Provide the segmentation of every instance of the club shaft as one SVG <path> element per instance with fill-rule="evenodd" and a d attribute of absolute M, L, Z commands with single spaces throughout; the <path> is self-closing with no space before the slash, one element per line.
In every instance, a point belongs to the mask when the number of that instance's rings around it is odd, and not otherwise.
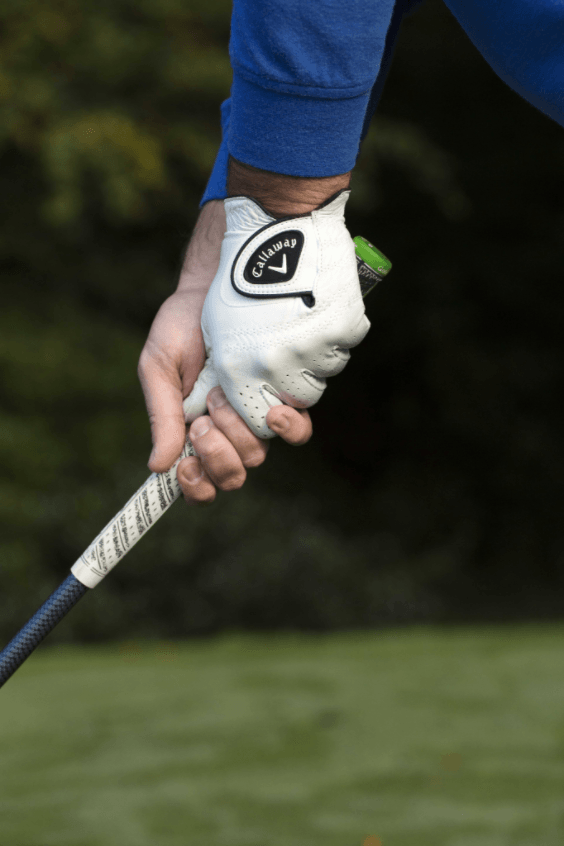
<path fill-rule="evenodd" d="M 60 621 L 87 591 L 87 587 L 70 574 L 5 648 L 0 653 L 0 688 L 6 682 L 46 636 Z"/>
<path fill-rule="evenodd" d="M 180 495 L 181 490 L 176 477 L 176 467 L 184 457 L 195 454 L 191 443 L 187 437 L 184 449 L 175 464 L 165 473 L 151 475 L 121 510 L 107 525 L 73 566 L 69 575 L 5 648 L 0 653 L 0 689 L 49 633 L 89 589 L 97 584 L 119 561 Z M 77 577 L 74 571 L 82 576 Z"/>

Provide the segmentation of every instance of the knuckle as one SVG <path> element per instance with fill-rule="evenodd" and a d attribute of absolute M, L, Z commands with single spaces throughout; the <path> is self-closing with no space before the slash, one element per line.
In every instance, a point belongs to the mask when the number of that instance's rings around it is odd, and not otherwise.
<path fill-rule="evenodd" d="M 214 501 L 216 496 L 216 491 L 214 487 L 209 485 L 199 489 L 194 490 L 187 485 L 181 485 L 183 496 L 188 505 L 197 504 L 210 503 Z"/>
<path fill-rule="evenodd" d="M 243 472 L 232 475 L 222 480 L 218 485 L 218 486 L 222 491 L 226 492 L 240 489 L 243 485 L 246 479 L 246 473 Z"/>
<path fill-rule="evenodd" d="M 216 497 L 216 493 L 215 489 L 210 491 L 203 495 L 197 498 L 196 503 L 199 505 L 206 505 L 210 504 L 215 501 Z"/>
<path fill-rule="evenodd" d="M 259 466 L 265 462 L 266 456 L 266 451 L 255 451 L 245 458 L 244 462 L 244 466 L 248 468 L 254 468 Z"/>
<path fill-rule="evenodd" d="M 195 495 L 189 496 L 185 495 L 184 498 L 188 506 L 195 505 L 205 505 L 213 503 L 216 497 L 216 492 L 203 495 L 193 496 Z"/>
<path fill-rule="evenodd" d="M 145 347 L 141 353 L 138 361 L 137 370 L 138 377 L 142 377 L 148 370 L 151 357 Z"/>
<path fill-rule="evenodd" d="M 172 365 L 170 358 L 163 351 L 156 348 L 147 341 L 140 354 L 137 367 L 137 373 L 139 378 L 149 377 L 155 374 L 170 374 Z"/>
<path fill-rule="evenodd" d="M 298 442 L 298 445 L 302 445 L 307 443 L 311 439 L 313 432 L 311 427 L 307 427 L 300 438 Z"/>
<path fill-rule="evenodd" d="M 193 501 L 195 498 L 195 492 L 193 486 L 189 485 L 189 483 L 182 479 L 178 479 L 183 496 L 187 502 Z"/>
<path fill-rule="evenodd" d="M 198 456 L 207 462 L 211 462 L 214 466 L 219 465 L 222 461 L 222 457 L 225 450 L 225 445 L 220 442 L 208 432 L 197 440 L 196 449 Z"/>
<path fill-rule="evenodd" d="M 198 443 L 198 452 L 202 451 L 207 455 L 215 453 L 221 449 L 222 441 L 219 430 L 213 426 L 209 417 L 204 417 L 200 416 L 191 423 L 188 434 L 191 441 Z M 205 419 L 209 427 L 205 432 L 198 432 L 201 419 Z"/>
<path fill-rule="evenodd" d="M 289 443 L 294 446 L 300 446 L 306 444 L 310 439 L 312 434 L 310 430 L 305 430 L 288 440 Z"/>

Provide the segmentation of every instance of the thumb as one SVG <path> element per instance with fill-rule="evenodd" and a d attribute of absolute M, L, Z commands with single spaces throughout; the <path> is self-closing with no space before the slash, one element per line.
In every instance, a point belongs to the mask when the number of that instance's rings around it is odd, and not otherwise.
<path fill-rule="evenodd" d="M 185 425 L 182 407 L 182 391 L 179 373 L 172 363 L 165 364 L 147 356 L 138 370 L 150 422 L 153 446 L 148 465 L 152 472 L 163 472 L 169 469 L 182 451 L 185 441 Z"/>
<path fill-rule="evenodd" d="M 185 423 L 191 423 L 198 417 L 207 413 L 207 407 L 206 398 L 210 390 L 220 384 L 213 363 L 212 358 L 208 357 L 190 393 L 183 403 L 183 410 Z"/>

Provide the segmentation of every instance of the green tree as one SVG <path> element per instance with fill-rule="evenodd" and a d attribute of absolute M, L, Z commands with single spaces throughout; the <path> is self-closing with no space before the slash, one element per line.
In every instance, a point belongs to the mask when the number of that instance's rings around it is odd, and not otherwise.
<path fill-rule="evenodd" d="M 378 244 L 394 261 L 394 272 L 367 305 L 373 330 L 313 412 L 315 439 L 297 451 L 275 442 L 265 465 L 252 473 L 244 489 L 203 510 L 174 509 L 53 637 L 104 637 L 133 632 L 169 635 L 231 627 L 354 627 L 402 621 L 554 613 L 560 608 L 563 554 L 562 429 L 562 212 L 564 163 L 562 130 L 518 98 L 489 69 L 439 0 L 430 0 L 406 22 L 381 105 L 356 170 L 348 226 Z M 139 353 L 156 308 L 173 287 L 179 264 L 220 139 L 219 105 L 229 92 L 229 2 L 154 0 L 42 4 L 36 0 L 5 0 L 0 9 L 0 160 L 2 304 L 0 311 L 0 630 L 6 639 L 66 574 L 77 556 L 143 479 L 150 446 L 148 426 L 135 372 Z"/>

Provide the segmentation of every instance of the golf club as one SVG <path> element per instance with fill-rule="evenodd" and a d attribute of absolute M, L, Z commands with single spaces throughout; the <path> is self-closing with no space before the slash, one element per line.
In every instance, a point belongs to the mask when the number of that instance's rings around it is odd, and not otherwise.
<path fill-rule="evenodd" d="M 69 575 L 4 649 L 0 654 L 0 688 L 7 681 L 46 636 L 89 589 L 93 588 L 105 577 L 148 530 L 182 494 L 176 475 L 176 469 L 182 459 L 196 454 L 188 437 L 181 455 L 168 471 L 151 475 L 92 542 L 72 567 Z M 391 262 L 365 238 L 358 236 L 354 239 L 358 273 L 362 294 L 365 298 L 376 284 L 390 272 Z"/>

